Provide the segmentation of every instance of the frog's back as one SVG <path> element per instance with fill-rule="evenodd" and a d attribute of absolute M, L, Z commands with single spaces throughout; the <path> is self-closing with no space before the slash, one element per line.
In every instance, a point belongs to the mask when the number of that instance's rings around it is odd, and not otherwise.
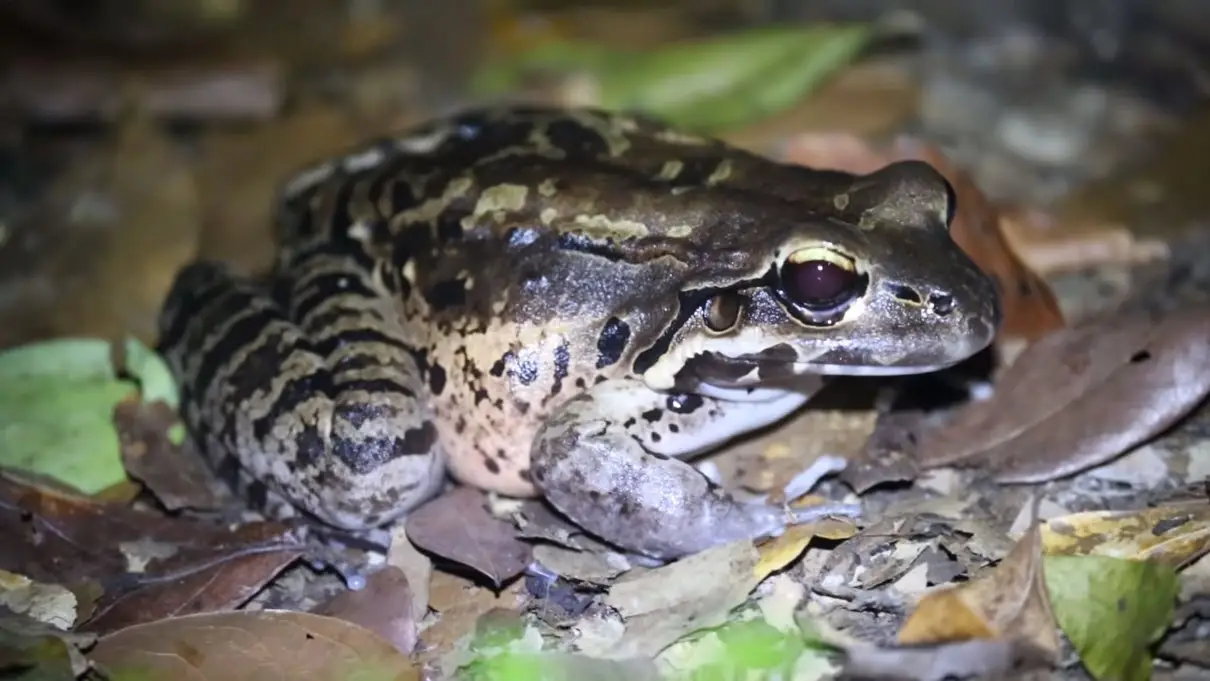
<path fill-rule="evenodd" d="M 629 305 L 627 298 L 642 289 L 649 314 L 653 295 L 662 283 L 672 294 L 696 275 L 732 267 L 738 276 L 752 267 L 743 254 L 754 252 L 754 232 L 736 219 L 760 223 L 760 205 L 793 204 L 800 214 L 834 209 L 816 207 L 830 181 L 841 192 L 853 177 L 782 165 L 707 138 L 690 135 L 644 118 L 584 109 L 515 108 L 471 111 L 415 129 L 404 137 L 383 139 L 303 173 L 285 187 L 278 227 L 283 267 L 314 249 L 345 245 L 382 269 L 384 284 L 442 331 L 454 326 L 480 326 L 504 312 L 536 324 L 604 314 Z"/>

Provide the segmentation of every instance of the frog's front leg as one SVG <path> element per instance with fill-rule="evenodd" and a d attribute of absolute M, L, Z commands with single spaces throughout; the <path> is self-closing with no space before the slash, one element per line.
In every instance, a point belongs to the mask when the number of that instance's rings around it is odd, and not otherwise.
<path fill-rule="evenodd" d="M 637 380 L 606 381 L 566 403 L 538 432 L 532 454 L 533 480 L 548 502 L 584 529 L 624 549 L 663 560 L 681 557 L 727 542 L 776 534 L 793 520 L 782 507 L 736 499 L 688 463 L 671 457 L 706 451 L 742 433 L 768 425 L 788 415 L 806 401 L 807 395 L 786 392 L 761 402 L 737 402 L 696 395 L 670 395 L 653 391 Z"/>

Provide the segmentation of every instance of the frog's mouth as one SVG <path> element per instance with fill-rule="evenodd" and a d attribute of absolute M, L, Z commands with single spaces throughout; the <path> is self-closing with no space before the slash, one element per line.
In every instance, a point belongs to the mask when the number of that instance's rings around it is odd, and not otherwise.
<path fill-rule="evenodd" d="M 715 352 L 700 353 L 688 361 L 682 374 L 688 379 L 698 384 L 712 385 L 721 388 L 746 388 L 758 385 L 776 386 L 792 389 L 800 385 L 813 385 L 822 376 L 888 377 L 932 372 L 941 370 L 953 364 L 894 365 L 806 362 L 791 350 L 789 354 L 774 347 L 771 351 L 734 357 Z"/>

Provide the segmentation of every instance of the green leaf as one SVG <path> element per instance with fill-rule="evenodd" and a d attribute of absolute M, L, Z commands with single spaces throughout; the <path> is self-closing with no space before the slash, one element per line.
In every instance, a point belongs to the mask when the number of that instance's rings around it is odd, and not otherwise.
<path fill-rule="evenodd" d="M 1089 673 L 1100 681 L 1143 681 L 1150 678 L 1152 666 L 1151 646 L 1170 626 L 1180 581 L 1173 568 L 1156 562 L 1138 561 L 1099 556 L 1048 556 L 1045 560 L 1045 575 L 1054 613 L 1061 628 L 1074 645 Z"/>
<path fill-rule="evenodd" d="M 29 471 L 52 477 L 87 493 L 95 493 L 126 479 L 120 456 L 118 436 L 113 421 L 113 409 L 118 402 L 137 393 L 137 384 L 118 378 L 112 363 L 110 343 L 102 339 L 55 339 L 14 348 L 0 353 L 0 383 L 5 387 L 0 393 L 0 465 Z"/>
<path fill-rule="evenodd" d="M 867 43 L 873 32 L 865 25 L 843 25 L 761 29 L 727 36 L 713 40 L 680 44 L 633 58 L 599 74 L 602 106 L 610 109 L 643 111 L 660 117 L 675 125 L 704 132 L 736 126 L 785 109 L 797 103 L 828 76 L 851 61 Z"/>
<path fill-rule="evenodd" d="M 142 390 L 142 401 L 151 403 L 161 399 L 175 410 L 179 405 L 179 394 L 177 386 L 166 363 L 160 356 L 133 337 L 128 337 L 124 346 L 124 369 L 133 377 L 138 380 Z"/>
<path fill-rule="evenodd" d="M 708 132 L 745 123 L 793 106 L 828 76 L 851 61 L 875 37 L 873 27 L 860 24 L 764 28 L 730 34 L 710 40 L 686 41 L 648 52 L 612 51 L 600 46 L 565 43 L 548 44 L 514 59 L 495 62 L 477 75 L 472 84 L 480 94 L 498 94 L 517 86 L 526 71 L 584 71 L 597 78 L 602 108 L 635 111 L 653 115 L 685 129 Z"/>
<path fill-rule="evenodd" d="M 725 648 L 728 661 L 736 667 L 746 670 L 771 669 L 791 665 L 804 647 L 802 641 L 779 630 L 763 620 L 750 620 L 729 624 L 718 631 L 719 638 Z"/>

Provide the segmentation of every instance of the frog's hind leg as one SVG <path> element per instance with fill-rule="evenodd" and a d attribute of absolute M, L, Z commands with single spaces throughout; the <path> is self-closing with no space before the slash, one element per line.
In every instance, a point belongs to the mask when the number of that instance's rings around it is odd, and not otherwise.
<path fill-rule="evenodd" d="M 784 393 L 762 402 L 737 402 L 696 395 L 666 395 L 651 390 L 637 380 L 606 381 L 568 402 L 549 419 L 535 440 L 531 463 L 534 482 L 550 503 L 587 531 L 629 551 L 663 560 L 686 556 L 722 543 L 777 534 L 788 524 L 811 519 L 807 516 L 793 516 L 780 507 L 737 499 L 686 462 L 673 458 L 711 449 L 734 436 L 780 420 L 805 402 L 805 394 Z M 838 506 L 823 510 L 852 513 L 851 509 Z"/>
<path fill-rule="evenodd" d="M 280 295 L 233 275 L 220 263 L 196 262 L 182 270 L 171 288 L 160 319 L 160 348 L 181 387 L 182 417 L 213 466 L 237 460 L 242 473 L 266 487 L 265 501 L 281 496 L 302 510 L 336 527 L 353 530 L 377 526 L 394 518 L 433 495 L 443 479 L 444 460 L 423 394 L 423 378 L 414 356 L 400 338 L 387 298 L 377 294 L 370 276 L 349 256 L 329 252 L 316 254 L 297 277 L 277 281 Z"/>

